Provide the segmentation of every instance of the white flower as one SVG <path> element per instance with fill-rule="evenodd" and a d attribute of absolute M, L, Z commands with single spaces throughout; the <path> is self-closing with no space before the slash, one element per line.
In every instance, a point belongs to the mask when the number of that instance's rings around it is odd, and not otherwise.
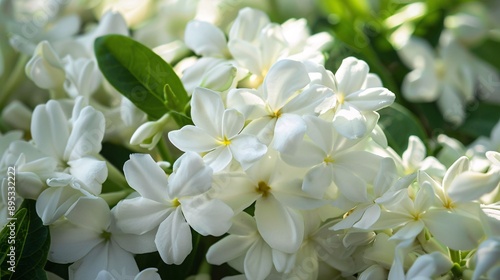
<path fill-rule="evenodd" d="M 161 280 L 161 278 L 157 272 L 159 270 L 156 268 L 148 268 L 143 270 L 136 275 L 130 275 L 126 274 L 126 268 L 123 268 L 119 271 L 114 270 L 110 271 L 104 270 L 100 271 L 96 278 L 96 280 L 120 280 L 124 279 L 135 280 Z M 130 277 L 131 278 L 126 278 L 126 277 Z"/>
<path fill-rule="evenodd" d="M 370 132 L 369 125 L 371 119 L 378 119 L 378 115 L 374 112 L 388 106 L 394 102 L 395 95 L 387 89 L 381 86 L 380 81 L 377 77 L 369 74 L 369 68 L 366 62 L 357 59 L 353 57 L 348 57 L 342 61 L 342 64 L 333 76 L 330 71 L 322 69 L 317 70 L 322 77 L 320 84 L 323 84 L 330 87 L 334 92 L 332 108 L 334 110 L 333 125 L 340 134 L 350 139 L 355 139 L 362 138 Z"/>
<path fill-rule="evenodd" d="M 227 262 L 239 271 L 245 273 L 246 279 L 265 279 L 271 272 L 274 267 L 279 267 L 282 262 L 286 263 L 290 256 L 279 251 L 271 248 L 259 234 L 255 220 L 248 213 L 242 212 L 233 218 L 233 225 L 229 230 L 230 234 L 210 247 L 207 253 L 207 259 L 210 264 L 220 265 Z"/>
<path fill-rule="evenodd" d="M 214 185 L 215 191 L 213 196 L 222 200 L 233 208 L 237 214 L 255 202 L 255 219 L 259 233 L 271 248 L 287 253 L 295 253 L 301 245 L 304 235 L 304 218 L 299 210 L 312 210 L 325 204 L 327 202 L 309 196 L 301 190 L 302 182 L 298 177 L 300 173 L 295 169 L 285 164 L 280 159 L 276 151 L 271 151 L 243 173 L 230 174 L 226 173 L 218 173 Z"/>
<path fill-rule="evenodd" d="M 431 102 L 436 101 L 444 118 L 456 125 L 462 123 L 465 117 L 465 104 L 473 99 L 475 76 L 468 64 L 468 54 L 451 38 L 450 34 L 443 33 L 441 36 L 439 53 L 437 56 L 429 44 L 420 38 L 412 37 L 397 46 L 399 55 L 405 64 L 413 70 L 404 78 L 402 86 L 402 91 L 405 98 L 412 102 Z"/>
<path fill-rule="evenodd" d="M 444 174 L 446 170 L 445 166 L 439 162 L 436 158 L 431 156 L 427 157 L 426 150 L 425 146 L 421 139 L 413 135 L 409 137 L 407 149 L 403 152 L 401 160 L 402 166 L 404 169 L 403 173 L 406 175 L 411 174 L 419 170 L 425 171 L 428 174 L 434 177 L 441 178 Z"/>
<path fill-rule="evenodd" d="M 66 219 L 57 222 L 50 226 L 51 244 L 48 259 L 57 263 L 74 263 L 69 267 L 70 279 L 95 279 L 101 270 L 116 271 L 122 271 L 129 275 L 136 275 L 139 271 L 132 253 L 144 253 L 153 251 L 155 246 L 142 241 L 150 238 L 125 234 L 114 226 L 111 213 L 104 199 L 85 197 L 79 199 L 68 211 L 65 215 Z"/>
<path fill-rule="evenodd" d="M 233 158 L 240 163 L 242 167 L 247 168 L 266 153 L 267 147 L 263 144 L 253 135 L 242 133 L 245 122 L 244 116 L 234 109 L 224 109 L 224 105 L 220 96 L 218 93 L 202 88 L 197 88 L 193 94 L 191 105 L 191 116 L 195 125 L 188 125 L 183 127 L 179 130 L 169 132 L 168 136 L 171 142 L 178 148 L 183 151 L 190 151 L 200 153 L 206 153 L 203 158 L 212 168 L 216 172 L 220 171 L 230 164 Z"/>
<path fill-rule="evenodd" d="M 174 172 L 169 178 L 165 173 L 148 154 L 132 154 L 130 160 L 125 163 L 124 168 L 125 177 L 132 188 L 136 190 L 140 196 L 135 198 L 123 200 L 116 206 L 115 213 L 117 224 L 125 233 L 142 234 L 153 231 L 155 237 L 154 241 L 162 259 L 168 264 L 181 264 L 192 250 L 190 226 L 202 235 L 211 235 L 218 236 L 224 234 L 231 225 L 230 220 L 234 212 L 226 205 L 219 200 L 209 199 L 203 195 L 211 187 L 211 180 L 212 170 L 204 164 L 203 160 L 196 153 L 186 153 L 174 163 Z"/>
<path fill-rule="evenodd" d="M 14 142 L 9 148 L 7 162 L 18 164 L 19 180 L 16 186 L 20 194 L 26 198 L 37 199 L 37 212 L 45 224 L 50 224 L 59 218 L 81 196 L 100 195 L 102 184 L 107 179 L 107 168 L 105 162 L 97 158 L 100 151 L 105 128 L 103 115 L 92 107 L 83 105 L 83 99 L 77 99 L 76 104 L 71 108 L 62 102 L 51 100 L 45 104 L 37 106 L 33 113 L 33 120 L 31 125 L 32 145 L 21 141 Z M 49 188 L 45 189 L 45 180 Z"/>
<path fill-rule="evenodd" d="M 366 194 L 354 200 L 356 203 L 355 208 L 353 208 L 349 211 L 349 215 L 332 227 L 333 230 L 348 229 L 352 227 L 356 228 L 367 229 L 378 220 L 382 211 L 381 204 L 384 202 L 393 198 L 396 192 L 408 186 L 404 180 L 396 181 L 399 178 L 396 172 L 396 167 L 393 160 L 389 158 L 386 158 L 380 161 L 380 167 L 374 180 L 373 181 L 373 187 L 367 187 Z M 342 192 L 340 196 L 337 200 L 344 199 L 346 196 L 349 202 L 349 198 Z M 365 202 L 361 200 L 366 199 Z M 347 204 L 347 202 L 341 202 Z"/>
<path fill-rule="evenodd" d="M 228 107 L 238 109 L 250 122 L 242 132 L 257 136 L 262 143 L 268 144 L 272 143 L 272 147 L 281 152 L 291 153 L 296 150 L 306 131 L 307 127 L 301 116 L 316 114 L 315 109 L 324 99 L 333 93 L 324 86 L 315 85 L 306 88 L 310 80 L 305 67 L 301 62 L 289 60 L 282 60 L 273 65 L 266 77 L 263 84 L 259 90 L 237 89 L 229 92 L 227 100 Z"/>
<path fill-rule="evenodd" d="M 284 161 L 294 166 L 303 167 L 307 167 L 308 171 L 305 175 L 302 187 L 305 192 L 314 197 L 322 198 L 325 192 L 333 182 L 340 189 L 340 193 L 351 201 L 363 202 L 367 198 L 365 183 L 375 176 L 376 170 L 379 164 L 381 157 L 356 147 L 360 140 L 349 140 L 338 133 L 330 123 L 314 116 L 305 116 L 304 119 L 307 125 L 307 134 L 312 141 L 304 141 L 296 147 L 296 151 L 293 155 L 286 154 L 282 154 Z"/>

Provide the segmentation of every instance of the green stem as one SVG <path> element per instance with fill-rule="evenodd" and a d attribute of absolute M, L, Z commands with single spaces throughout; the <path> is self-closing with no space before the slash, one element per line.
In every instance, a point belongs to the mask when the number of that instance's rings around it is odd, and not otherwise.
<path fill-rule="evenodd" d="M 461 262 L 461 256 L 460 251 L 452 250 L 450 248 L 449 252 L 450 250 L 450 254 L 451 260 L 455 263 L 460 264 Z"/>
<path fill-rule="evenodd" d="M 161 138 L 156 147 L 160 156 L 164 162 L 165 161 L 166 161 L 172 164 L 173 163 L 171 154 L 170 153 L 169 149 L 166 144 L 166 142 L 162 139 Z"/>
<path fill-rule="evenodd" d="M 10 98 L 15 89 L 23 80 L 25 78 L 24 73 L 25 66 L 28 60 L 28 56 L 23 54 L 17 59 L 16 65 L 13 70 L 6 83 L 3 87 L 3 89 L 0 95 L 0 109 L 3 109 Z"/>
<path fill-rule="evenodd" d="M 63 87 L 64 86 L 61 86 L 56 89 L 52 89 L 48 92 L 50 92 L 50 98 L 53 99 L 63 99 L 68 97 Z"/>
<path fill-rule="evenodd" d="M 104 184 L 102 184 L 109 188 L 103 188 L 103 192 L 109 192 L 123 190 L 130 190 L 130 188 L 125 178 L 123 173 L 119 170 L 111 163 L 105 158 L 101 155 L 98 155 L 97 158 L 106 162 L 106 166 L 108 171 L 108 176 Z"/>
<path fill-rule="evenodd" d="M 198 272 L 198 274 L 205 274 L 210 275 L 211 273 L 212 268 L 210 264 L 204 259 L 202 263 L 200 265 Z"/>
<path fill-rule="evenodd" d="M 125 198 L 134 191 L 131 189 L 126 189 L 128 190 L 116 191 L 118 192 L 104 193 L 99 196 L 102 198 L 112 207 L 118 203 L 120 201 Z"/>

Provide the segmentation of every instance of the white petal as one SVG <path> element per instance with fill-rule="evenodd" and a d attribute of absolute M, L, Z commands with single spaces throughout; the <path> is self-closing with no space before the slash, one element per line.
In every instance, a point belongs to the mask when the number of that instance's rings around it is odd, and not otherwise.
<path fill-rule="evenodd" d="M 95 155 L 99 153 L 101 149 L 101 142 L 102 142 L 105 130 L 105 120 L 103 114 L 92 107 L 88 106 L 83 109 L 74 123 L 70 136 L 69 136 L 65 152 L 65 158 L 71 160 L 77 159 L 87 155 Z"/>
<path fill-rule="evenodd" d="M 207 165 L 208 165 L 212 168 L 214 173 L 218 172 L 222 170 L 230 164 L 232 160 L 232 154 L 230 148 L 226 146 L 221 146 L 205 155 L 203 158 Z"/>
<path fill-rule="evenodd" d="M 87 229 L 83 229 L 68 222 L 58 222 L 51 226 L 50 236 L 51 238 L 51 244 L 48 256 L 48 260 L 58 263 L 69 263 L 74 262 L 82 258 L 96 246 L 104 240 L 100 236 L 102 232 L 95 231 L 91 231 Z"/>
<path fill-rule="evenodd" d="M 270 247 L 263 240 L 257 240 L 249 249 L 247 253 L 244 261 L 244 265 L 245 275 L 250 279 L 265 279 L 269 275 L 271 271 L 273 266 L 272 257 L 272 252 Z"/>
<path fill-rule="evenodd" d="M 331 167 L 325 164 L 318 164 L 309 170 L 305 175 L 302 187 L 303 191 L 316 198 L 322 198 L 327 189 L 332 183 L 332 179 L 333 175 Z"/>
<path fill-rule="evenodd" d="M 281 154 L 282 159 L 288 164 L 299 167 L 310 167 L 318 164 L 322 164 L 327 155 L 328 151 L 325 151 L 316 145 L 321 144 L 321 139 L 311 138 L 316 140 L 314 144 L 308 141 L 303 141 L 298 147 L 294 154 Z M 332 124 L 329 124 L 330 129 Z"/>
<path fill-rule="evenodd" d="M 267 111 L 265 109 L 265 103 L 260 96 L 256 90 L 248 89 L 232 89 L 228 94 L 226 103 L 229 108 L 235 108 L 244 115 L 246 119 L 252 120 L 258 118 L 267 114 Z"/>
<path fill-rule="evenodd" d="M 274 133 L 275 127 L 277 120 L 274 118 L 267 116 L 265 116 L 260 118 L 253 121 L 244 128 L 242 132 L 243 133 L 257 136 L 260 142 L 264 144 L 269 145 L 274 137 Z"/>
<path fill-rule="evenodd" d="M 135 280 L 161 280 L 161 278 L 158 273 L 158 269 L 156 268 L 148 268 L 146 269 L 145 269 L 138 274 L 137 275 L 134 279 Z"/>
<path fill-rule="evenodd" d="M 245 170 L 267 153 L 267 146 L 261 143 L 256 137 L 251 135 L 242 134 L 237 136 L 231 140 L 230 148 L 234 158 L 241 164 Z"/>
<path fill-rule="evenodd" d="M 263 12 L 259 10 L 246 7 L 239 11 L 238 15 L 233 24 L 229 32 L 229 36 L 230 40 L 236 39 L 236 38 L 251 42 L 258 39 L 258 37 L 261 31 L 266 25 L 270 23 L 269 17 Z"/>
<path fill-rule="evenodd" d="M 70 133 L 66 115 L 58 102 L 51 100 L 44 105 L 40 105 L 35 108 L 32 116 L 31 133 L 36 147 L 43 149 L 46 155 L 50 155 L 59 159 L 63 159 L 65 149 L 68 139 Z"/>
<path fill-rule="evenodd" d="M 93 50 L 93 44 L 96 38 L 104 35 L 111 34 L 117 34 L 129 36 L 127 35 L 129 34 L 127 24 L 121 13 L 116 11 L 107 11 L 101 18 L 97 27 L 93 30 L 78 38 L 77 40 L 84 45 L 91 54 Z"/>
<path fill-rule="evenodd" d="M 177 159 L 173 166 L 173 172 L 168 179 L 169 184 L 168 193 L 171 198 L 177 197 L 190 196 L 206 192 L 211 187 L 213 170 L 204 164 L 205 163 L 199 155 L 195 153 L 188 152 Z"/>
<path fill-rule="evenodd" d="M 448 189 L 448 194 L 450 198 L 454 201 L 458 202 L 462 202 L 473 201 L 480 198 L 483 195 L 488 193 L 492 191 L 499 185 L 500 181 L 500 173 L 496 172 L 485 173 L 487 174 L 469 171 L 459 174 L 453 181 Z"/>
<path fill-rule="evenodd" d="M 108 172 L 105 161 L 101 161 L 91 157 L 83 157 L 78 159 L 67 162 L 70 167 L 70 173 L 78 179 L 84 183 L 83 188 L 91 193 L 98 196 L 101 192 L 102 185 L 107 178 Z"/>
<path fill-rule="evenodd" d="M 110 271 L 120 279 L 125 279 L 129 278 L 132 279 L 139 271 L 136 263 L 131 253 L 125 251 L 112 241 L 98 245 L 92 250 L 82 259 L 69 267 L 69 278 L 79 280 L 91 279 L 95 279 L 102 270 Z"/>
<path fill-rule="evenodd" d="M 380 206 L 376 204 L 373 204 L 365 210 L 362 217 L 358 222 L 354 224 L 354 227 L 364 229 L 368 229 L 380 218 L 381 212 Z"/>
<path fill-rule="evenodd" d="M 417 194 L 414 200 L 414 207 L 417 212 L 422 213 L 428 210 L 433 206 L 436 205 L 436 201 L 437 196 L 436 196 L 432 187 L 430 183 L 425 183 L 420 186 L 420 189 Z"/>
<path fill-rule="evenodd" d="M 354 202 L 366 202 L 367 200 L 366 181 L 361 178 L 357 173 L 353 172 L 353 170 L 340 165 L 329 168 L 333 173 L 333 181 L 345 197 Z"/>
<path fill-rule="evenodd" d="M 38 216 L 42 219 L 43 223 L 46 225 L 52 224 L 68 211 L 68 209 L 81 197 L 85 195 L 81 192 L 70 187 L 49 187 L 41 193 L 38 197 L 36 204 L 36 208 Z"/>
<path fill-rule="evenodd" d="M 423 222 L 419 220 L 415 221 L 410 221 L 407 223 L 394 234 L 389 240 L 394 240 L 392 239 L 401 240 L 412 240 L 423 230 L 425 226 Z"/>
<path fill-rule="evenodd" d="M 286 40 L 283 36 L 281 26 L 277 24 L 273 23 L 268 25 L 263 28 L 260 34 L 259 40 L 262 57 L 262 65 L 261 74 L 265 75 L 266 70 L 270 69 L 280 57 L 287 54 L 287 45 Z"/>
<path fill-rule="evenodd" d="M 343 60 L 339 68 L 335 74 L 335 76 L 338 82 L 338 89 L 342 94 L 347 95 L 354 92 L 360 90 L 365 81 L 369 70 L 368 65 L 363 61 L 357 59 L 353 57 L 348 57 Z"/>
<path fill-rule="evenodd" d="M 255 189 L 255 183 L 251 182 L 248 178 L 241 176 L 236 176 L 228 178 L 227 174 L 222 174 L 214 179 L 214 188 L 216 189 L 216 193 L 214 197 L 222 200 L 233 209 L 235 213 L 239 213 L 251 205 L 260 195 Z"/>
<path fill-rule="evenodd" d="M 372 265 L 359 274 L 358 279 L 358 280 L 362 280 L 381 279 L 387 279 L 388 275 L 386 269 L 379 265 L 374 264 L 376 265 Z"/>
<path fill-rule="evenodd" d="M 196 88 L 192 95 L 191 104 L 191 115 L 193 122 L 196 126 L 200 128 L 213 137 L 217 137 L 223 134 L 222 133 L 221 122 L 225 108 L 219 93 L 203 88 Z"/>
<path fill-rule="evenodd" d="M 164 171 L 160 168 L 149 154 L 131 154 L 129 160 L 125 163 L 123 168 L 125 177 L 129 185 L 143 197 L 149 199 L 162 203 L 166 202 L 174 198 L 169 198 L 167 193 L 168 181 L 167 176 Z"/>
<path fill-rule="evenodd" d="M 467 157 L 463 156 L 462 156 L 453 163 L 448 169 L 443 179 L 442 185 L 445 190 L 448 190 L 452 183 L 458 175 L 468 170 L 469 168 L 469 161 Z"/>
<path fill-rule="evenodd" d="M 177 208 L 168 218 L 160 224 L 155 240 L 158 250 L 163 261 L 168 264 L 173 264 L 180 265 L 190 253 L 192 249 L 192 238 L 190 229 L 182 214 L 181 209 Z"/>
<path fill-rule="evenodd" d="M 245 236 L 229 235 L 211 246 L 208 251 L 206 256 L 208 263 L 216 265 L 220 265 L 224 263 L 234 259 L 245 254 L 254 241 L 250 238 Z"/>
<path fill-rule="evenodd" d="M 428 278 L 438 277 L 443 274 L 447 272 L 452 268 L 453 264 L 450 259 L 449 259 L 440 252 L 432 252 L 432 253 L 420 256 L 413 264 L 408 271 L 406 275 L 407 279 L 413 279 L 417 277 Z"/>
<path fill-rule="evenodd" d="M 260 76 L 263 68 L 263 64 L 261 56 L 261 52 L 259 48 L 250 43 L 250 42 L 239 39 L 231 39 L 228 43 L 228 47 L 233 57 L 238 63 L 240 65 L 248 69 L 252 73 L 256 75 Z"/>
<path fill-rule="evenodd" d="M 219 236 L 227 232 L 231 226 L 231 218 L 233 217 L 233 213 L 232 209 L 221 201 L 216 199 L 207 199 L 206 197 L 198 196 L 188 199 L 180 199 L 182 211 L 187 222 L 191 227 L 199 233 L 205 236 L 208 235 Z"/>
<path fill-rule="evenodd" d="M 362 114 L 358 110 L 351 106 L 344 106 L 338 111 L 337 111 L 333 120 L 333 126 L 340 134 L 349 139 L 357 139 L 363 137 L 367 131 L 366 124 L 366 120 Z"/>
<path fill-rule="evenodd" d="M 440 96 L 437 101 L 437 104 L 443 116 L 447 121 L 451 122 L 455 125 L 461 124 L 465 118 L 465 100 L 460 95 L 457 89 L 454 88 L 450 85 L 445 84 L 442 88 L 442 92 Z"/>
<path fill-rule="evenodd" d="M 68 220 L 72 223 L 81 227 L 81 228 L 85 228 L 99 232 L 100 231 L 107 231 L 111 221 L 111 216 L 110 212 L 109 207 L 105 201 L 101 198 L 97 197 L 81 197 L 67 212 L 65 215 Z"/>
<path fill-rule="evenodd" d="M 197 54 L 201 56 L 207 56 L 224 57 L 224 51 L 226 48 L 226 39 L 224 33 L 220 29 L 213 25 L 207 22 L 195 20 L 191 20 L 186 26 L 185 33 L 185 37 L 184 35 L 186 45 L 191 49 Z"/>
<path fill-rule="evenodd" d="M 300 62 L 289 60 L 280 60 L 273 65 L 266 76 L 263 84 L 268 103 L 272 109 L 277 110 L 284 106 L 287 101 L 294 93 L 308 84 L 310 80 L 304 64 Z"/>
<path fill-rule="evenodd" d="M 157 251 L 156 245 L 154 242 L 154 240 L 157 230 L 156 228 L 143 234 L 138 235 L 125 233 L 117 227 L 116 222 L 111 225 L 110 229 L 113 239 L 120 247 L 129 252 L 136 254 L 141 254 L 153 252 Z"/>
<path fill-rule="evenodd" d="M 362 111 L 376 111 L 383 108 L 388 106 L 393 103 L 395 99 L 395 94 L 385 88 L 367 88 L 369 89 L 360 90 L 353 93 L 345 97 L 345 102 L 349 102 L 353 106 Z"/>
<path fill-rule="evenodd" d="M 290 207 L 291 209 L 310 210 L 316 209 L 328 203 L 320 198 L 312 197 L 308 194 L 302 190 L 302 183 L 300 179 L 296 179 L 292 180 L 289 180 L 285 182 L 281 182 L 271 185 L 274 190 L 273 194 L 275 197 L 282 205 Z"/>
<path fill-rule="evenodd" d="M 143 234 L 157 227 L 162 223 L 173 210 L 173 208 L 168 208 L 168 206 L 162 203 L 141 197 L 136 197 L 136 198 L 121 200 L 114 209 L 114 214 L 116 218 L 117 226 L 126 233 Z"/>
<path fill-rule="evenodd" d="M 303 117 L 303 118 L 307 125 L 307 134 L 313 139 L 315 144 L 325 152 L 323 153 L 328 153 L 332 150 L 332 146 L 334 130 L 331 122 L 326 121 L 316 116 L 307 115 Z"/>
<path fill-rule="evenodd" d="M 433 102 L 438 98 L 440 93 L 439 82 L 437 79 L 433 70 L 428 68 L 419 68 L 411 72 L 406 75 L 402 83 L 402 91 L 404 98 L 411 102 Z"/>
<path fill-rule="evenodd" d="M 434 237 L 443 244 L 453 250 L 471 250 L 477 247 L 481 239 L 484 235 L 481 224 L 478 220 L 456 213 L 437 209 L 426 212 L 423 218 L 426 226 Z M 453 231 L 453 235 L 449 233 Z"/>
<path fill-rule="evenodd" d="M 302 242 L 304 234 L 304 224 L 303 219 L 300 214 L 289 208 L 284 206 L 271 195 L 268 195 L 267 197 L 257 200 L 255 207 L 255 217 L 259 231 L 264 240 L 273 248 L 288 253 L 293 253 L 297 251 Z"/>
<path fill-rule="evenodd" d="M 500 253 L 500 241 L 497 236 L 486 240 L 482 242 L 477 250 L 476 254 L 477 262 L 473 277 L 472 279 L 482 279 L 479 277 L 492 270 L 496 267 L 498 267 L 498 256 Z"/>
<path fill-rule="evenodd" d="M 402 157 L 403 162 L 407 168 L 417 168 L 420 164 L 420 163 L 426 156 L 426 149 L 421 139 L 416 136 L 413 135 L 409 137 L 407 149 L 403 152 Z"/>
<path fill-rule="evenodd" d="M 219 145 L 215 137 L 217 137 L 210 134 L 198 127 L 190 125 L 186 125 L 179 130 L 169 131 L 168 136 L 169 140 L 179 149 L 182 151 L 205 152 L 215 149 Z"/>
<path fill-rule="evenodd" d="M 332 90 L 323 86 L 317 85 L 312 85 L 312 86 L 303 91 L 288 102 L 283 108 L 283 112 L 294 113 L 299 115 L 314 114 L 318 106 L 328 97 L 332 96 L 333 94 Z"/>
<path fill-rule="evenodd" d="M 245 119 L 243 115 L 241 113 L 234 109 L 228 109 L 224 111 L 224 112 L 222 120 L 222 133 L 221 135 L 228 138 L 229 139 L 237 135 L 242 129 L 244 125 Z"/>
<path fill-rule="evenodd" d="M 421 38 L 416 37 L 412 37 L 404 43 L 404 46 L 397 52 L 404 63 L 413 68 L 421 68 L 425 66 L 432 65 L 435 60 L 434 52 L 432 48 L 429 43 Z"/>
<path fill-rule="evenodd" d="M 273 148 L 283 153 L 294 153 L 300 144 L 307 129 L 307 126 L 304 120 L 300 116 L 293 114 L 282 114 L 278 119 L 275 127 Z"/>
<path fill-rule="evenodd" d="M 139 269 L 132 253 L 127 251 L 120 247 L 118 243 L 114 240 L 113 235 L 109 243 L 108 251 L 106 253 L 107 260 L 107 264 L 106 269 L 109 271 L 114 271 L 119 273 L 120 277 L 135 277 L 139 273 Z"/>

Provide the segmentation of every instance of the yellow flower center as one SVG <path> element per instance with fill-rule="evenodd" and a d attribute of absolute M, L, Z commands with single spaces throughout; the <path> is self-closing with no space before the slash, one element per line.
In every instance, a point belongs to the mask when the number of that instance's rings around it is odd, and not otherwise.
<path fill-rule="evenodd" d="M 227 146 L 231 144 L 231 140 L 229 140 L 225 135 L 224 138 L 221 140 L 219 140 L 219 144 L 225 146 Z"/>
<path fill-rule="evenodd" d="M 326 164 L 330 164 L 335 162 L 333 158 L 329 155 L 328 156 L 324 158 L 324 163 Z"/>
<path fill-rule="evenodd" d="M 171 202 L 171 203 L 173 207 L 177 207 L 180 206 L 181 203 L 180 202 L 178 199 L 179 198 L 174 198 Z"/>
<path fill-rule="evenodd" d="M 256 191 L 261 194 L 262 194 L 262 197 L 267 197 L 271 188 L 268 184 L 262 181 L 260 181 L 257 186 Z"/>
<path fill-rule="evenodd" d="M 345 101 L 345 95 L 342 93 L 337 93 L 337 100 L 339 104 L 343 104 Z"/>

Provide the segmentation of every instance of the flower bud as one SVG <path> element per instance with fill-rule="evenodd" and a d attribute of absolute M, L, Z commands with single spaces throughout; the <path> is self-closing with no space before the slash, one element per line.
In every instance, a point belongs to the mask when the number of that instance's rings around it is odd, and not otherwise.
<path fill-rule="evenodd" d="M 165 114 L 163 117 L 156 121 L 150 121 L 145 123 L 138 127 L 132 136 L 130 140 L 130 145 L 138 145 L 143 148 L 148 148 L 146 149 L 152 150 L 160 140 L 162 136 L 163 131 L 169 120 L 169 114 Z"/>
<path fill-rule="evenodd" d="M 237 68 L 230 64 L 220 64 L 216 66 L 212 69 L 206 72 L 204 76 L 200 85 L 202 87 L 221 92 L 228 90 L 233 84 L 237 73 Z"/>
<path fill-rule="evenodd" d="M 41 41 L 36 48 L 32 58 L 28 62 L 25 69 L 26 75 L 39 87 L 45 89 L 54 89 L 61 88 L 65 80 L 65 72 L 61 61 L 57 54 L 47 41 Z"/>

